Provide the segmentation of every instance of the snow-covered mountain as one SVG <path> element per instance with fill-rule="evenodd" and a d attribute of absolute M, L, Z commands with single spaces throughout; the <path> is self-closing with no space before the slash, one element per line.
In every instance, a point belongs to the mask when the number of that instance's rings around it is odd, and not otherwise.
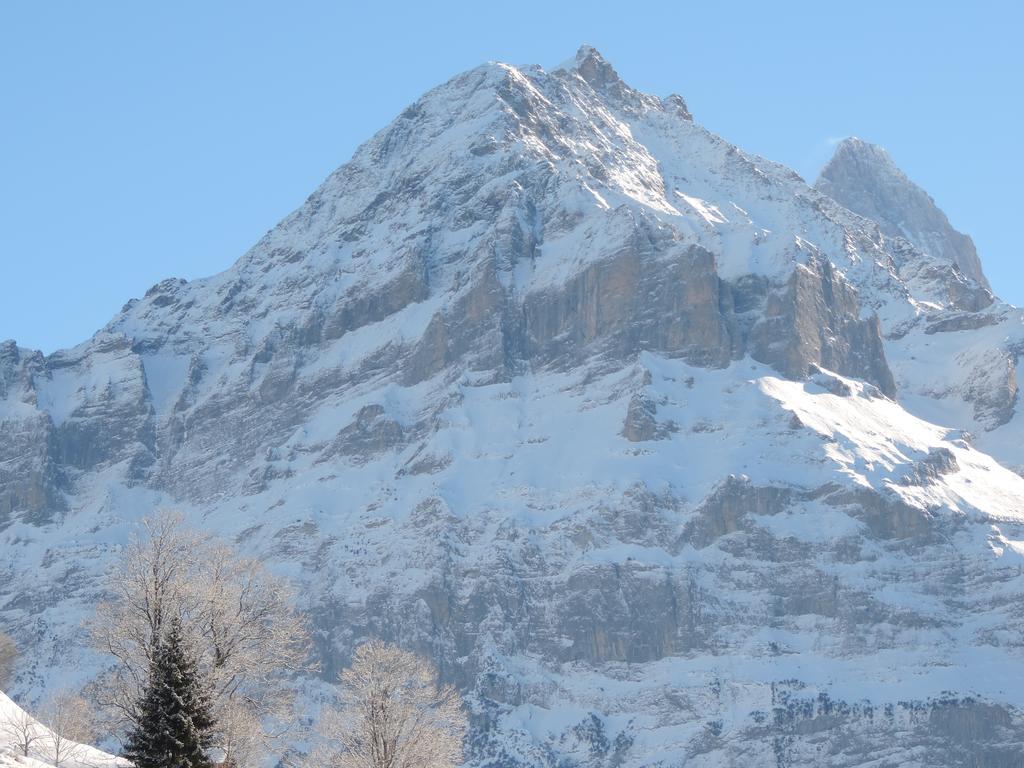
<path fill-rule="evenodd" d="M 990 288 L 972 240 L 952 227 L 945 215 L 926 192 L 915 184 L 898 168 L 885 150 L 855 138 L 850 138 L 839 143 L 832 159 L 823 170 L 815 186 L 851 210 L 878 223 L 885 235 L 890 238 L 904 237 L 924 253 L 933 255 L 935 264 L 958 270 L 966 279 L 957 282 L 976 289 L 969 302 L 982 307 L 991 303 L 992 297 L 984 294 Z M 962 300 L 972 295 L 964 291 L 964 296 L 950 295 L 950 301 Z"/>
<path fill-rule="evenodd" d="M 656 98 L 628 87 L 596 50 L 587 47 L 554 71 L 491 62 L 456 77 L 411 105 L 228 271 L 205 280 L 161 282 L 79 347 L 49 355 L 0 344 L 0 535 L 0 616 L 35 653 L 18 678 L 19 693 L 86 679 L 103 661 L 81 647 L 78 626 L 102 591 L 102 577 L 135 519 L 157 506 L 176 506 L 301 584 L 315 626 L 324 675 L 332 677 L 361 639 L 378 635 L 433 656 L 473 703 L 473 766 L 1023 765 L 1022 622 L 1024 614 L 1024 424 L 1018 410 L 1016 374 L 1024 341 L 1024 315 L 993 296 L 970 244 L 877 147 L 847 141 L 814 188 L 787 168 L 744 153 L 696 124 L 681 97 Z"/>

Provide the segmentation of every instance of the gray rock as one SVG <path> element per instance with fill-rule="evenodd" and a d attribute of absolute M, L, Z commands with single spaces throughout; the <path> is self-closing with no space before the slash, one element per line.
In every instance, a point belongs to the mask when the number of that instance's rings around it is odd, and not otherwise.
<path fill-rule="evenodd" d="M 849 138 L 839 144 L 833 157 L 823 170 L 816 187 L 851 210 L 878 223 L 888 237 L 904 237 L 922 251 L 941 259 L 985 290 L 991 290 L 971 238 L 953 229 L 946 217 L 927 193 L 911 181 L 898 169 L 884 149 L 855 138 Z"/>

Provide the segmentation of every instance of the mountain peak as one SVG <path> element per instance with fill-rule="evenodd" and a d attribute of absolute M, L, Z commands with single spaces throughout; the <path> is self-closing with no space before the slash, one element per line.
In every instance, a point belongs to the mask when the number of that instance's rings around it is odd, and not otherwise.
<path fill-rule="evenodd" d="M 953 228 L 945 214 L 926 191 L 911 180 L 896 164 L 888 152 L 881 146 L 850 136 L 839 143 L 831 159 L 821 172 L 814 187 L 856 213 L 878 222 L 884 234 L 891 237 L 902 237 L 927 254 L 955 265 L 960 272 L 987 292 L 990 288 L 971 238 Z"/>
<path fill-rule="evenodd" d="M 587 44 L 582 44 L 576 53 L 574 58 L 556 69 L 576 72 L 592 87 L 597 91 L 604 92 L 628 88 L 614 68 L 595 47 Z"/>
<path fill-rule="evenodd" d="M 866 158 L 873 158 L 879 161 L 884 162 L 892 163 L 891 158 L 885 149 L 879 145 L 864 140 L 855 136 L 851 136 L 843 139 L 837 144 L 833 159 L 838 156 L 845 155 L 854 155 Z"/>
<path fill-rule="evenodd" d="M 575 58 L 576 63 L 581 66 L 587 63 L 597 64 L 612 69 L 611 66 L 600 52 L 595 47 L 588 44 L 582 44 L 577 51 Z"/>
<path fill-rule="evenodd" d="M 821 174 L 822 178 L 828 177 L 831 169 L 838 165 L 856 165 L 872 169 L 873 173 L 897 178 L 902 183 L 913 184 L 898 167 L 886 149 L 880 145 L 869 142 L 855 136 L 851 136 L 843 139 L 837 144 L 832 157 Z"/>
<path fill-rule="evenodd" d="M 587 44 L 582 44 L 573 58 L 554 68 L 553 73 L 576 75 L 611 104 L 630 112 L 639 113 L 652 109 L 667 111 L 692 122 L 693 118 L 683 98 L 677 94 L 673 94 L 662 100 L 635 89 L 622 80 L 617 71 L 595 47 Z"/>

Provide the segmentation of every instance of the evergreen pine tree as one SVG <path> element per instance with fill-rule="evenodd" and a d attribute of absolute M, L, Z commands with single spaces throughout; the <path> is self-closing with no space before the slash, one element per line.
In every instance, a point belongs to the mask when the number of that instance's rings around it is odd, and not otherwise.
<path fill-rule="evenodd" d="M 138 768 L 210 768 L 211 763 L 206 754 L 214 721 L 211 712 L 210 700 L 200 679 L 195 659 L 184 637 L 180 620 L 175 619 L 154 656 L 148 686 L 140 707 L 140 715 L 126 742 L 124 754 Z"/>

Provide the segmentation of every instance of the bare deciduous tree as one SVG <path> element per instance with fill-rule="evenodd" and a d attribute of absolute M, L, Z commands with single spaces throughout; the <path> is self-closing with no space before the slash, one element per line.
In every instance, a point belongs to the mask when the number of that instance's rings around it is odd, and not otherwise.
<path fill-rule="evenodd" d="M 34 745 L 46 736 L 45 730 L 37 721 L 21 708 L 14 708 L 0 714 L 0 743 L 5 743 L 24 757 L 28 757 Z"/>
<path fill-rule="evenodd" d="M 305 622 L 294 608 L 294 596 L 285 583 L 271 575 L 258 561 L 237 556 L 228 546 L 188 529 L 181 514 L 163 511 L 143 521 L 140 534 L 132 539 L 110 581 L 112 599 L 100 606 L 90 628 L 94 644 L 114 657 L 115 665 L 93 688 L 100 703 L 117 715 L 118 727 L 137 722 L 137 703 L 142 699 L 151 660 L 170 619 L 178 617 L 198 653 L 200 670 L 212 689 L 215 719 L 222 725 L 216 734 L 217 744 L 236 768 L 252 764 L 257 752 L 278 734 L 265 724 L 282 721 L 291 701 L 278 685 L 283 675 L 308 667 L 309 640 Z"/>
<path fill-rule="evenodd" d="M 0 631 L 0 686 L 4 686 L 9 683 L 18 657 L 18 648 L 11 637 Z"/>
<path fill-rule="evenodd" d="M 136 707 L 146 686 L 149 669 L 165 629 L 174 616 L 194 613 L 196 601 L 189 584 L 197 569 L 201 539 L 184 527 L 184 517 L 178 513 L 161 512 L 140 522 L 141 531 L 132 537 L 108 583 L 112 598 L 99 606 L 89 628 L 94 645 L 113 656 L 116 662 L 104 679 L 94 686 L 96 697 L 101 706 L 107 707 L 122 724 L 136 721 Z"/>
<path fill-rule="evenodd" d="M 341 707 L 325 711 L 321 723 L 321 729 L 330 746 L 319 751 L 314 758 L 317 764 L 334 768 L 453 768 L 463 762 L 463 741 L 467 726 L 460 696 L 452 686 L 439 684 L 436 670 L 429 662 L 414 654 L 378 641 L 372 641 L 357 648 L 351 667 L 341 673 Z"/>
<path fill-rule="evenodd" d="M 87 750 L 85 744 L 92 740 L 95 733 L 95 725 L 91 709 L 84 699 L 77 695 L 61 690 L 55 694 L 44 707 L 41 714 L 41 721 L 50 731 L 40 740 L 48 759 L 58 768 L 66 761 L 80 758 Z"/>
<path fill-rule="evenodd" d="M 268 745 L 268 739 L 263 724 L 254 708 L 236 700 L 228 700 L 217 708 L 216 740 L 220 755 L 222 768 L 242 768 L 261 765 L 262 754 Z"/>

